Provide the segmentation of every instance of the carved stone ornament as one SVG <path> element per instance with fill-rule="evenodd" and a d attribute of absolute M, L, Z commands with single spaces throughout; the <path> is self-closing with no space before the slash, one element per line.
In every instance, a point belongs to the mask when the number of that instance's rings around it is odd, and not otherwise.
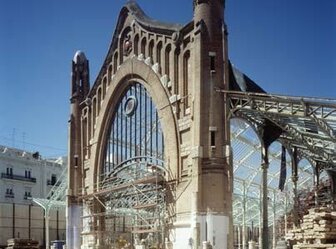
<path fill-rule="evenodd" d="M 172 35 L 172 39 L 175 44 L 179 42 L 180 37 L 180 33 L 178 32 L 174 32 Z"/>
<path fill-rule="evenodd" d="M 132 47 L 132 42 L 130 36 L 131 35 L 127 35 L 124 40 L 123 45 L 123 51 L 125 56 L 128 56 L 132 51 L 133 45 Z"/>

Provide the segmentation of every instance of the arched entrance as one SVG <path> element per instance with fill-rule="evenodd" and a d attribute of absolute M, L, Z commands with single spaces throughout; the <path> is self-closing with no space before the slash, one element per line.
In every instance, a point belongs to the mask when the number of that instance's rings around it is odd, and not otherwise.
<path fill-rule="evenodd" d="M 115 111 L 110 122 L 108 137 L 105 141 L 105 157 L 101 166 L 99 192 L 104 193 L 103 197 L 105 216 L 104 226 L 105 234 L 104 239 L 106 244 L 113 246 L 132 244 L 143 244 L 149 246 L 156 246 L 162 243 L 164 236 L 164 228 L 166 208 L 165 200 L 166 196 L 165 183 L 166 170 L 164 160 L 164 138 L 156 107 L 146 89 L 140 82 L 132 81 L 124 91 L 116 106 Z"/>

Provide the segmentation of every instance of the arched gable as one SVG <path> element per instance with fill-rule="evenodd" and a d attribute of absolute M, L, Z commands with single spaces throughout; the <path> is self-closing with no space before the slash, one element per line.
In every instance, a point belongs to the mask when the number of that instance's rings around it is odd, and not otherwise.
<path fill-rule="evenodd" d="M 177 175 L 179 165 L 178 156 L 179 152 L 178 139 L 178 131 L 175 117 L 168 95 L 157 74 L 153 71 L 151 67 L 134 57 L 124 62 L 115 74 L 111 84 L 107 90 L 105 99 L 102 103 L 100 115 L 97 118 L 95 135 L 92 141 L 91 152 L 92 158 L 90 159 L 91 163 L 90 176 L 89 176 L 94 183 L 91 187 L 96 186 L 99 173 L 99 168 L 103 161 L 104 155 L 104 147 L 108 134 L 109 127 L 113 114 L 113 110 L 117 104 L 119 99 L 126 88 L 135 80 L 143 84 L 151 97 L 158 111 L 158 115 L 161 122 L 163 133 L 166 138 L 165 143 L 166 166 L 175 178 Z"/>

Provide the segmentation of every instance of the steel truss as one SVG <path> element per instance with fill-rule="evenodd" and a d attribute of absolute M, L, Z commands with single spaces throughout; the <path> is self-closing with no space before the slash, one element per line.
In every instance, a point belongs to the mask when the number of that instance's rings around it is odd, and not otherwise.
<path fill-rule="evenodd" d="M 69 168 L 65 167 L 56 182 L 50 190 L 45 199 L 41 198 L 32 198 L 33 203 L 34 202 L 43 208 L 45 213 L 45 222 L 46 232 L 45 230 L 46 238 L 46 248 L 49 248 L 49 221 L 50 217 L 49 216 L 50 210 L 55 209 L 57 210 L 62 209 L 64 210 L 66 206 L 66 195 L 68 186 L 67 181 L 67 177 L 68 169 Z"/>
<path fill-rule="evenodd" d="M 336 163 L 335 143 L 336 141 L 336 100 L 328 99 L 293 97 L 277 95 L 228 91 L 222 91 L 230 106 L 230 113 L 231 117 L 241 117 L 248 120 L 257 127 L 263 124 L 266 118 L 278 126 L 284 131 L 281 138 L 291 146 L 297 147 L 302 154 L 315 162 L 319 162 L 325 168 L 334 167 Z"/>
<path fill-rule="evenodd" d="M 90 235 L 94 231 L 100 233 L 100 237 L 104 244 L 113 248 L 118 246 L 122 243 L 137 244 L 143 243 L 149 246 L 156 246 L 163 243 L 166 221 L 166 183 L 165 185 L 166 171 L 162 166 L 163 162 L 153 158 L 148 157 L 135 157 L 124 162 L 116 167 L 114 172 L 102 177 L 103 180 L 99 183 L 99 190 L 93 194 L 89 194 L 83 198 L 84 203 L 90 203 L 93 198 L 100 203 L 101 207 L 99 212 L 94 212 L 88 213 L 83 216 L 83 236 Z M 102 218 L 101 224 L 105 224 L 99 228 L 93 227 L 94 219 L 98 216 Z"/>

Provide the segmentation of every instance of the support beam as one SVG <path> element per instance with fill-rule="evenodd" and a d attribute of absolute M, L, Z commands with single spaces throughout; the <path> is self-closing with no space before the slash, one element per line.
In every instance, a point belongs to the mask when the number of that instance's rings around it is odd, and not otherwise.
<path fill-rule="evenodd" d="M 262 230 L 262 249 L 269 249 L 269 238 L 268 217 L 268 174 L 267 176 L 269 165 L 267 147 L 263 146 L 262 151 L 262 157 L 263 161 L 261 166 L 262 168 L 262 215 L 263 219 Z"/>
<path fill-rule="evenodd" d="M 246 193 L 247 195 L 246 190 L 246 184 L 244 180 L 243 185 L 243 199 L 242 203 L 243 207 L 243 213 L 242 230 L 242 243 L 243 249 L 246 249 L 246 240 L 247 242 L 246 235 Z"/>
<path fill-rule="evenodd" d="M 297 189 L 298 175 L 298 171 L 297 152 L 297 148 L 295 147 L 293 148 L 292 165 L 292 177 L 293 187 L 294 201 L 293 214 L 293 218 L 294 226 L 297 227 L 298 227 L 298 200 Z"/>
<path fill-rule="evenodd" d="M 262 239 L 262 226 L 263 228 L 262 223 L 263 225 L 262 220 L 262 186 L 260 186 L 259 203 L 260 204 L 259 207 L 260 207 L 259 210 L 259 241 L 258 245 L 259 243 L 259 248 L 261 248 L 262 242 L 263 244 Z"/>
<path fill-rule="evenodd" d="M 51 248 L 50 247 L 49 231 L 49 221 L 50 217 L 49 215 L 50 211 L 49 213 L 50 210 L 48 209 L 49 208 L 45 209 L 45 229 L 46 227 L 45 232 L 46 248 L 47 249 Z"/>
<path fill-rule="evenodd" d="M 272 236 L 273 242 L 273 249 L 276 249 L 276 193 L 277 192 L 273 191 L 273 210 L 272 208 L 273 212 L 273 232 Z"/>
<path fill-rule="evenodd" d="M 297 186 L 298 177 L 297 175 L 293 175 L 292 179 L 293 185 L 294 202 L 293 215 L 294 226 L 297 227 L 298 227 L 299 223 L 298 225 L 298 203 Z"/>

